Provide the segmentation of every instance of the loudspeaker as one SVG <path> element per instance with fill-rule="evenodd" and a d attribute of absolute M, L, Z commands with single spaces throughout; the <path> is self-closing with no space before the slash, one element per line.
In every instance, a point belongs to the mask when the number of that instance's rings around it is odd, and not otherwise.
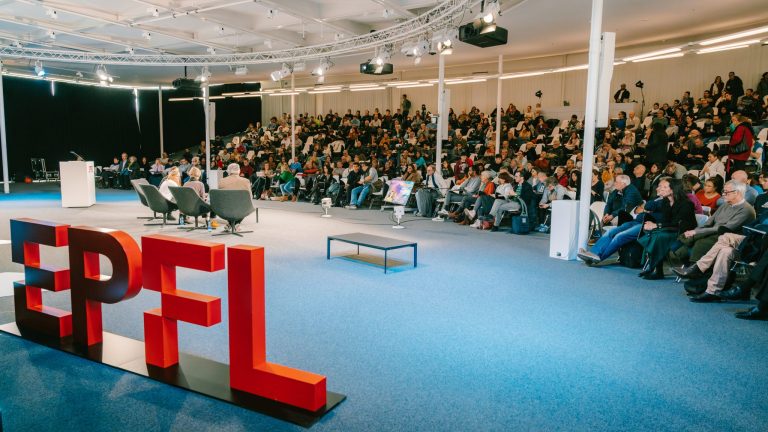
<path fill-rule="evenodd" d="M 556 200 L 551 202 L 551 219 L 550 246 L 549 257 L 567 260 L 575 260 L 578 248 L 579 212 L 579 201 L 569 200 Z"/>

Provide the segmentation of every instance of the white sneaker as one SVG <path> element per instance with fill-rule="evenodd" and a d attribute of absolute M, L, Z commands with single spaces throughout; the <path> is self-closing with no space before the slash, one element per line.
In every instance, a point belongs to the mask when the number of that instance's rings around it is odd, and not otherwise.
<path fill-rule="evenodd" d="M 471 225 L 469 226 L 473 228 L 477 228 L 481 226 L 482 222 L 482 221 L 478 219 Z"/>
<path fill-rule="evenodd" d="M 443 209 L 441 209 L 438 213 L 438 215 L 447 215 L 450 213 L 447 210 Z"/>
<path fill-rule="evenodd" d="M 357 206 L 353 205 L 348 205 L 344 207 L 347 209 L 357 209 Z"/>

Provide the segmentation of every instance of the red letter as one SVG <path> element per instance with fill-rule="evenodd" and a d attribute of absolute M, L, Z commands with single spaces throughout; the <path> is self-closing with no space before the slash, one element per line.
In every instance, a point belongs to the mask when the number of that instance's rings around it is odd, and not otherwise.
<path fill-rule="evenodd" d="M 230 357 L 230 387 L 314 412 L 326 405 L 326 378 L 320 375 L 272 363 L 266 362 L 264 262 L 264 250 L 260 247 L 240 245 L 228 249 L 228 286 Z"/>
<path fill-rule="evenodd" d="M 221 298 L 178 290 L 176 286 L 176 266 L 211 272 L 224 269 L 224 245 L 222 244 L 183 239 L 164 235 L 142 237 L 144 284 L 146 288 L 161 292 L 161 308 L 144 312 L 146 363 L 163 368 L 178 364 L 177 320 L 209 327 L 221 321 Z"/>
<path fill-rule="evenodd" d="M 72 317 L 70 313 L 55 308 L 43 306 L 41 288 L 52 291 L 61 291 L 69 289 L 69 269 L 40 264 L 39 244 L 57 247 L 68 245 L 67 225 L 25 218 L 11 220 L 12 261 L 24 265 L 25 281 L 14 282 L 15 319 L 19 327 L 25 327 L 52 336 L 62 338 L 72 334 Z"/>
<path fill-rule="evenodd" d="M 70 246 L 69 250 L 71 273 L 71 299 L 74 323 L 73 339 L 77 343 L 89 346 L 103 342 L 102 330 L 101 303 L 113 304 L 136 296 L 141 291 L 141 252 L 136 242 L 125 232 L 109 229 L 86 227 L 71 227 L 69 231 Z M 100 275 L 99 254 L 106 256 L 112 264 L 112 277 Z"/>

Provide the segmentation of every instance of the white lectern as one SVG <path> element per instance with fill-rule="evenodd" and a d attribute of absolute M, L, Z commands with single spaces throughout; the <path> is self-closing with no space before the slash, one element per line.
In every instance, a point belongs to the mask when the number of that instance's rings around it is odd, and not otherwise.
<path fill-rule="evenodd" d="M 579 201 L 569 200 L 554 200 L 552 206 L 550 240 L 550 257 L 567 260 L 575 260 L 578 248 Z"/>
<path fill-rule="evenodd" d="M 210 171 L 210 175 L 206 178 L 210 189 L 218 189 L 220 182 L 224 177 L 224 170 L 214 169 Z"/>
<path fill-rule="evenodd" d="M 95 192 L 95 174 L 94 163 L 91 161 L 69 161 L 67 162 L 60 162 L 60 173 L 62 204 L 63 207 L 89 207 L 96 203 Z"/>

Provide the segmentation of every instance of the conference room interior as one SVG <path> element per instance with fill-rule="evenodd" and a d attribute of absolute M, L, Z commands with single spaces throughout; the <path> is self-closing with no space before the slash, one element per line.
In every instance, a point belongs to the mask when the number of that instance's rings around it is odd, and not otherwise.
<path fill-rule="evenodd" d="M 646 204 L 656 200 L 659 183 L 680 189 L 684 175 L 699 179 L 701 190 L 711 182 L 721 202 L 700 208 L 699 227 L 735 192 L 728 148 L 733 114 L 749 127 L 759 156 L 751 155 L 745 166 L 752 205 L 768 192 L 761 151 L 768 139 L 768 11 L 760 0 L 738 2 L 586 0 L 568 2 L 519 0 L 375 0 L 351 3 L 343 0 L 239 1 L 118 0 L 107 5 L 85 0 L 57 2 L 17 0 L 0 4 L 0 139 L 2 146 L 0 213 L 0 430 L 316 430 L 320 431 L 483 430 L 763 430 L 768 418 L 768 379 L 760 368 L 768 343 L 760 280 L 742 298 L 712 297 L 710 274 L 664 254 L 660 279 L 649 268 L 628 264 L 629 247 L 595 264 L 575 256 L 615 229 L 602 211 L 621 178 L 643 164 L 641 195 Z M 139 289 L 121 301 L 100 303 L 106 345 L 79 346 L 76 289 L 42 290 L 42 305 L 72 313 L 75 337 L 51 338 L 21 325 L 19 298 L 34 307 L 31 233 L 53 232 L 51 226 L 69 227 L 69 247 L 41 243 L 38 265 L 71 268 L 77 235 L 109 235 L 134 248 L 123 252 L 138 265 Z M 291 406 L 292 395 L 260 398 L 229 390 L 230 364 L 242 349 L 235 328 L 264 333 L 267 364 L 322 376 L 330 399 L 317 411 Z M 179 364 L 162 370 L 153 362 L 123 363 L 116 359 L 132 349 L 149 360 L 152 313 L 173 315 L 168 296 L 207 300 L 208 323 L 178 319 Z M 238 303 L 230 298 L 236 278 L 263 283 L 264 328 L 258 327 L 258 293 L 251 304 L 256 323 L 233 320 Z M 746 263 L 735 257 L 725 291 L 747 282 L 762 259 L 762 249 Z M 662 166 L 645 151 L 659 114 L 669 141 Z M 597 206 L 580 206 L 585 164 L 605 188 Z M 457 28 L 469 24 L 497 37 L 498 27 L 509 32 L 506 43 L 482 48 Z M 510 201 L 493 193 L 510 181 L 517 196 L 529 188 L 541 193 L 506 213 L 496 208 Z M 679 155 L 694 128 L 704 140 L 702 164 Z M 187 181 L 200 180 L 205 190 L 185 214 L 181 197 Z M 104 284 L 124 270 L 103 251 L 96 252 Z M 458 191 L 474 170 L 491 200 Z M 718 88 L 716 76 L 725 83 L 711 100 L 727 109 L 697 116 L 707 92 Z M 237 253 L 263 247 L 263 271 L 241 259 Z M 720 178 L 702 168 L 710 152 L 725 166 Z M 673 137 L 666 131 L 684 103 L 683 124 Z M 608 62 L 600 54 L 600 34 L 615 33 L 615 49 L 607 35 Z M 730 103 L 731 76 L 732 72 L 745 90 Z M 382 65 L 392 63 L 392 74 L 361 73 Z M 333 188 L 318 182 L 326 165 Z M 756 231 L 766 207 L 754 206 Z M 366 181 L 371 164 L 382 181 Z M 755 235 L 737 228 L 717 235 Z M 121 158 L 138 162 L 123 172 Z M 248 180 L 243 192 L 229 180 Z M 433 171 L 445 182 L 430 187 Z M 408 106 L 411 120 L 398 115 Z"/>

